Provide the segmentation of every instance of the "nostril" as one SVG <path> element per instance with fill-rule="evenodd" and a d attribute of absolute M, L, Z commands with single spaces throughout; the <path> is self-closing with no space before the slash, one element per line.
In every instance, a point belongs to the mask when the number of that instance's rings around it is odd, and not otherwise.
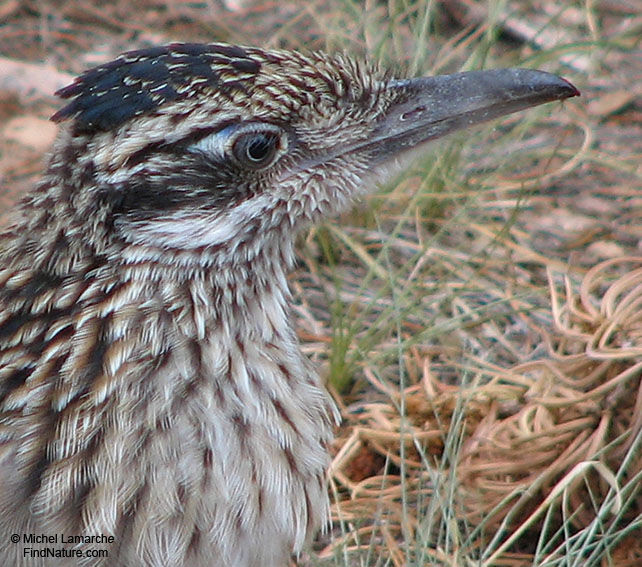
<path fill-rule="evenodd" d="M 425 112 L 426 108 L 425 106 L 419 106 L 411 110 L 400 115 L 400 120 L 403 121 L 412 120 L 417 118 L 417 117 Z"/>

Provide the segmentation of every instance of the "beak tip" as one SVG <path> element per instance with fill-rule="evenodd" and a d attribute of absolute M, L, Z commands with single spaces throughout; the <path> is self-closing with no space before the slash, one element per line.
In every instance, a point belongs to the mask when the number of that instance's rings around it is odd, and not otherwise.
<path fill-rule="evenodd" d="M 568 98 L 576 97 L 581 96 L 581 92 L 569 81 L 565 79 L 560 77 L 560 78 L 566 85 L 569 90 L 569 93 Z"/>
<path fill-rule="evenodd" d="M 495 85 L 512 97 L 528 99 L 532 97 L 533 105 L 580 96 L 580 91 L 569 81 L 557 75 L 543 71 L 531 69 L 516 68 L 514 69 L 501 69 L 489 71 L 486 76 L 493 79 L 489 82 Z M 483 70 L 479 76 L 483 76 L 485 72 Z"/>
<path fill-rule="evenodd" d="M 532 71 L 532 73 L 536 73 L 542 77 L 541 85 L 548 88 L 553 87 L 557 87 L 557 94 L 560 100 L 573 97 L 582 96 L 578 88 L 565 78 L 550 73 L 538 71 Z"/>

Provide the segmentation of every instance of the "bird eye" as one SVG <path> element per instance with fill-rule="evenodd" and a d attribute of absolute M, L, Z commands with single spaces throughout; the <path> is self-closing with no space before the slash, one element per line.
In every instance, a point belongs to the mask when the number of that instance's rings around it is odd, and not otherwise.
<path fill-rule="evenodd" d="M 239 163 L 243 166 L 255 169 L 265 168 L 272 163 L 280 147 L 281 137 L 275 132 L 250 132 L 240 135 L 235 141 L 232 146 L 233 155 Z"/>

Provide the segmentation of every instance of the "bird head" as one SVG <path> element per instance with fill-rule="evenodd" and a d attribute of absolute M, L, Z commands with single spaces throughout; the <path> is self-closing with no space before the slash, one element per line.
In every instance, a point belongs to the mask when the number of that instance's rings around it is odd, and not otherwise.
<path fill-rule="evenodd" d="M 69 188 L 64 192 L 78 217 L 80 232 L 87 230 L 83 223 L 108 225 L 112 237 L 139 257 L 152 257 L 171 251 L 190 261 L 214 263 L 251 262 L 267 247 L 289 247 L 298 229 L 342 210 L 389 170 L 389 166 L 427 141 L 465 127 L 538 104 L 579 94 L 573 86 L 552 74 L 520 69 L 474 72 L 415 79 L 397 79 L 375 67 L 342 55 L 308 54 L 215 44 L 176 44 L 127 53 L 115 60 L 87 72 L 57 94 L 71 101 L 52 118 L 56 121 L 70 121 L 56 147 L 49 170 Z"/>

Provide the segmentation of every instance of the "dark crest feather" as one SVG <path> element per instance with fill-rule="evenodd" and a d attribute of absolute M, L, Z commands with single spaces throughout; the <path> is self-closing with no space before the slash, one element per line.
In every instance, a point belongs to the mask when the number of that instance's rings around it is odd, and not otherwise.
<path fill-rule="evenodd" d="M 73 118 L 78 131 L 108 130 L 117 127 L 130 119 L 151 111 L 163 104 L 190 96 L 194 84 L 216 88 L 221 88 L 220 71 L 225 68 L 251 75 L 260 72 L 260 62 L 251 56 L 241 47 L 218 44 L 190 44 L 186 43 L 157 47 L 128 52 L 111 62 L 86 71 L 70 85 L 59 90 L 56 95 L 72 101 L 52 116 L 52 121 L 59 122 Z"/>

